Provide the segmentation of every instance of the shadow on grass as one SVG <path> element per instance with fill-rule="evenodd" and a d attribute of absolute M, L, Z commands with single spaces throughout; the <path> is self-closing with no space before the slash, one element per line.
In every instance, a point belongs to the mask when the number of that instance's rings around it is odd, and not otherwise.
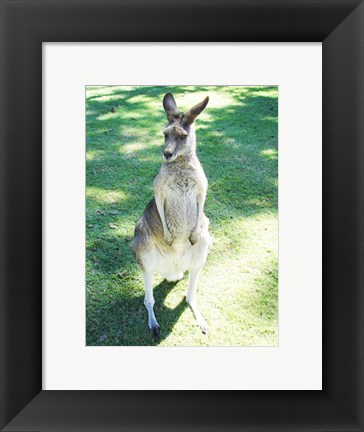
<path fill-rule="evenodd" d="M 168 308 L 164 303 L 167 296 L 175 286 L 176 282 L 171 283 L 164 280 L 154 288 L 155 305 L 154 308 L 157 320 L 160 326 L 160 334 L 159 338 L 154 338 L 148 327 L 147 312 L 143 303 L 144 299 L 144 295 L 140 295 L 133 297 L 122 296 L 116 301 L 110 303 L 96 312 L 98 314 L 101 322 L 104 315 L 108 314 L 109 317 L 113 317 L 113 321 L 108 320 L 108 326 L 112 326 L 118 329 L 115 337 L 111 339 L 105 336 L 110 333 L 110 328 L 104 328 L 97 340 L 90 335 L 87 340 L 87 345 L 103 345 L 144 346 L 159 345 L 170 333 L 184 311 L 188 306 L 184 297 L 175 308 Z M 88 317 L 89 326 L 88 331 L 89 335 L 96 331 L 96 333 L 100 333 L 97 316 L 95 318 L 95 311 L 92 311 L 92 318 Z"/>
<path fill-rule="evenodd" d="M 86 100 L 87 142 L 88 157 L 86 162 L 87 178 L 87 285 L 87 344 L 102 345 L 148 345 L 159 344 L 151 338 L 139 336 L 142 325 L 146 333 L 147 322 L 143 302 L 143 295 L 138 292 L 120 293 L 120 300 L 108 302 L 108 296 L 113 299 L 115 294 L 105 280 L 110 277 L 115 283 L 116 273 L 122 269 L 132 282 L 142 275 L 131 254 L 129 247 L 135 224 L 153 195 L 152 184 L 162 162 L 163 130 L 166 120 L 160 103 L 165 93 L 173 92 L 178 105 L 179 95 L 186 93 L 201 93 L 204 97 L 211 89 L 224 100 L 224 87 L 208 86 L 162 87 L 115 88 L 108 94 L 90 95 Z M 250 218 L 260 214 L 277 213 L 278 209 L 277 147 L 278 129 L 277 125 L 278 107 L 277 98 L 269 96 L 269 88 L 236 88 L 230 91 L 226 104 L 220 102 L 216 106 L 212 97 L 206 111 L 196 120 L 197 152 L 209 182 L 205 211 L 210 220 L 211 228 L 241 217 Z M 161 341 L 167 336 L 187 305 L 184 300 L 173 310 L 163 306 L 163 301 L 172 286 L 165 281 L 154 289 L 156 301 L 156 314 L 162 329 Z M 105 286 L 105 301 L 101 303 L 92 295 L 96 281 Z M 113 340 L 102 338 L 108 334 L 113 334 Z M 98 87 L 99 90 L 109 91 L 107 87 Z M 153 105 L 156 101 L 161 106 L 157 109 Z M 112 231 L 109 224 L 116 226 L 116 230 Z M 95 282 L 90 283 L 90 275 Z"/>

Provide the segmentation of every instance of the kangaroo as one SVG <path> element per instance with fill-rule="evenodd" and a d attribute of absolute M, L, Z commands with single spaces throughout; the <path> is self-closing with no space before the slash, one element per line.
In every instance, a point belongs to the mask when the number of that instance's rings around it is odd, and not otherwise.
<path fill-rule="evenodd" d="M 206 322 L 199 310 L 196 301 L 196 292 L 199 275 L 205 263 L 212 240 L 208 230 L 209 221 L 204 212 L 204 206 L 208 183 L 205 174 L 196 154 L 196 137 L 194 125 L 195 119 L 204 109 L 209 101 L 208 97 L 183 114 L 178 112 L 176 103 L 172 94 L 168 92 L 163 99 L 163 106 L 167 116 L 168 123 L 164 131 L 165 143 L 162 166 L 154 181 L 154 197 L 148 204 L 144 212 L 136 225 L 131 248 L 134 256 L 144 275 L 145 295 L 144 304 L 148 313 L 148 325 L 154 336 L 159 337 L 160 327 L 156 319 L 153 308 L 155 301 L 153 295 L 153 272 L 161 273 L 168 281 L 177 281 L 182 279 L 185 271 L 189 271 L 189 277 L 186 300 L 192 310 L 203 333 L 207 333 L 208 327 Z"/>

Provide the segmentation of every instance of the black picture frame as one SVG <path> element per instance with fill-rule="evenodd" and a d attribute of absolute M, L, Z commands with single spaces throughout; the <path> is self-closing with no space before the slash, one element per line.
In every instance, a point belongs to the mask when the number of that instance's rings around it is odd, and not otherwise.
<path fill-rule="evenodd" d="M 329 431 L 363 431 L 363 243 L 363 2 L 346 0 L 217 1 L 115 1 L 1 0 L 1 431 L 135 430 L 142 431 L 322 430 Z M 115 41 L 192 42 L 322 42 L 323 46 L 323 391 L 42 391 L 42 42 L 111 42 Z"/>

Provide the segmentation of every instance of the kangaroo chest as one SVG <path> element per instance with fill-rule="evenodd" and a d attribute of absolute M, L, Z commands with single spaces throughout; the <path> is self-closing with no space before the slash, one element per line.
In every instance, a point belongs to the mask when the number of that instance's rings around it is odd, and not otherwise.
<path fill-rule="evenodd" d="M 190 171 L 185 172 L 179 172 L 174 175 L 172 174 L 168 179 L 165 190 L 165 212 L 167 225 L 170 232 L 176 237 L 185 238 L 189 237 L 197 222 L 197 195 L 199 188 L 197 180 Z"/>

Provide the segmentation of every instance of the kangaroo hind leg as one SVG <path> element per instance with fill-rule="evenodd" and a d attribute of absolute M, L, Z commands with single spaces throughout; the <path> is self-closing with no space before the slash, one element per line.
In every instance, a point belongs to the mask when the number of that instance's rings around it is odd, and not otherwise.
<path fill-rule="evenodd" d="M 194 314 L 198 324 L 204 334 L 207 334 L 208 330 L 208 326 L 199 309 L 197 305 L 196 298 L 197 285 L 201 269 L 202 268 L 194 268 L 189 270 L 189 278 L 186 299 L 187 302 L 191 308 Z"/>
<path fill-rule="evenodd" d="M 143 274 L 144 278 L 145 292 L 144 304 L 147 310 L 148 314 L 148 325 L 154 336 L 158 338 L 160 331 L 160 327 L 157 321 L 155 316 L 153 307 L 155 302 L 153 294 L 153 273 L 150 271 L 144 271 Z"/>

